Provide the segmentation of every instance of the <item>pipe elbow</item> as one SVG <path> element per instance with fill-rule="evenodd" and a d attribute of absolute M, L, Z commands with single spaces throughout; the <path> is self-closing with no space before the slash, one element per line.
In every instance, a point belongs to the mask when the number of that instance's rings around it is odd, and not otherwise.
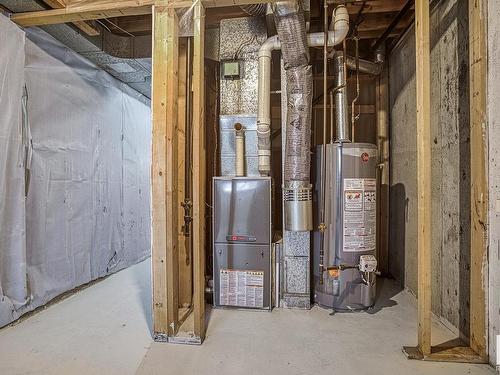
<path fill-rule="evenodd" d="M 337 45 L 341 43 L 347 37 L 349 30 L 349 17 L 346 6 L 340 6 L 335 9 L 330 29 L 328 32 L 328 42 L 327 40 L 328 47 L 332 47 Z M 311 47 L 320 47 L 324 45 L 324 32 L 317 32 L 315 33 L 311 33 L 307 35 L 308 41 L 308 45 Z"/>
<path fill-rule="evenodd" d="M 258 53 L 258 57 L 259 59 L 262 57 L 267 57 L 271 58 L 271 54 L 273 50 L 277 50 L 281 48 L 280 42 L 277 35 L 275 35 L 270 37 L 263 43 L 259 49 Z"/>
<path fill-rule="evenodd" d="M 335 23 L 345 23 L 349 24 L 349 16 L 347 8 L 345 5 L 340 5 L 334 9 L 332 17 L 333 17 L 334 26 L 335 28 Z"/>
<path fill-rule="evenodd" d="M 328 45 L 336 45 L 343 41 L 347 37 L 349 30 L 349 15 L 347 9 L 344 5 L 339 5 L 334 11 L 332 15 L 332 21 L 330 27 L 329 38 Z"/>

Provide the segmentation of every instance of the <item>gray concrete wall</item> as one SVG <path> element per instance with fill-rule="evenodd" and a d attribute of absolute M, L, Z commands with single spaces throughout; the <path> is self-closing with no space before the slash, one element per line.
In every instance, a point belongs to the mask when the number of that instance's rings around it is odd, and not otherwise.
<path fill-rule="evenodd" d="M 434 313 L 444 318 L 464 336 L 468 336 L 469 259 L 470 225 L 469 129 L 468 78 L 468 21 L 467 16 L 468 2 L 464 0 L 444 0 L 431 4 L 431 71 L 432 173 L 432 306 Z M 391 132 L 390 254 L 389 265 L 391 273 L 404 286 L 416 294 L 417 288 L 417 225 L 416 122 L 415 51 L 414 29 L 411 29 L 392 52 L 389 60 Z"/>
<path fill-rule="evenodd" d="M 496 335 L 500 335 L 500 161 L 500 120 L 498 115 L 500 107 L 500 94 L 499 90 L 500 84 L 500 1 L 487 1 L 488 22 L 488 93 L 488 125 L 487 130 L 488 156 L 489 206 L 488 228 L 489 246 L 489 294 L 488 298 L 489 306 L 489 345 L 490 363 L 499 365 L 496 361 L 498 348 L 496 346 Z"/>

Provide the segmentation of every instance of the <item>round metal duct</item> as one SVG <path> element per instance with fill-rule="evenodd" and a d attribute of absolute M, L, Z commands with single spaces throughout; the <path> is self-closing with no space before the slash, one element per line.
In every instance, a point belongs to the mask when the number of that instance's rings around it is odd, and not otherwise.
<path fill-rule="evenodd" d="M 267 5 L 268 4 L 262 3 L 260 4 L 256 4 L 244 5 L 240 6 L 241 9 L 249 15 L 252 16 L 261 16 L 266 15 Z"/>

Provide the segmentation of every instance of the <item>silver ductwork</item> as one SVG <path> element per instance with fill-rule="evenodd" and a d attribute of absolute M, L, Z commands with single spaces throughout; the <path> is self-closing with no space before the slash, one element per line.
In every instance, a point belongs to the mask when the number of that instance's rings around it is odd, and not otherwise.
<path fill-rule="evenodd" d="M 270 85 L 271 73 L 271 64 L 272 50 L 281 50 L 281 41 L 276 34 L 266 40 L 262 45 L 258 53 L 258 108 L 257 123 L 258 145 L 258 168 L 261 175 L 266 177 L 270 172 L 271 136 L 270 128 L 271 126 L 271 113 L 270 105 L 271 89 Z M 332 15 L 332 20 L 328 34 L 328 47 L 333 47 L 343 41 L 347 35 L 349 30 L 349 15 L 345 6 L 338 6 L 334 11 Z M 324 44 L 324 32 L 307 33 L 307 45 L 310 47 L 322 47 Z M 293 1 L 285 3 L 295 3 Z"/>
<path fill-rule="evenodd" d="M 324 32 L 307 34 L 303 11 L 299 2 L 293 1 L 280 1 L 274 4 L 274 14 L 278 35 L 269 38 L 261 47 L 259 51 L 258 112 L 257 124 L 259 163 L 260 175 L 268 175 L 270 171 L 270 155 L 271 151 L 270 128 L 270 91 L 271 51 L 282 49 L 287 85 L 287 121 L 284 184 L 285 229 L 291 231 L 305 231 L 312 230 L 312 186 L 310 182 L 310 143 L 312 104 L 312 71 L 309 65 L 309 46 L 323 46 L 326 37 Z M 338 6 L 334 12 L 327 38 L 328 47 L 332 47 L 344 41 L 349 29 L 349 16 L 345 6 Z"/>
<path fill-rule="evenodd" d="M 349 135 L 349 117 L 347 91 L 347 75 L 346 77 L 347 69 L 354 70 L 358 67 L 360 73 L 375 75 L 379 75 L 383 70 L 385 59 L 385 50 L 382 46 L 376 51 L 374 61 L 359 59 L 356 65 L 356 58 L 349 56 L 345 58 L 343 52 L 337 51 L 333 51 L 330 57 L 333 59 L 334 65 L 335 85 L 334 92 L 335 103 L 336 141 L 342 143 L 347 142 L 351 142 Z"/>
<path fill-rule="evenodd" d="M 310 149 L 313 81 L 312 76 L 312 67 L 308 64 L 310 59 L 304 14 L 300 3 L 295 1 L 282 1 L 276 3 L 274 9 L 275 24 L 280 42 L 286 78 L 287 120 L 284 177 L 285 230 L 304 231 L 312 230 L 312 186 L 310 182 Z"/>
<path fill-rule="evenodd" d="M 361 73 L 372 75 L 380 75 L 383 69 L 385 60 L 385 49 L 383 45 L 376 50 L 375 55 L 374 61 L 370 61 L 362 59 L 359 59 L 358 66 L 360 74 Z M 346 59 L 347 68 L 351 70 L 356 70 L 356 59 L 348 55 Z"/>
<path fill-rule="evenodd" d="M 257 4 L 241 5 L 240 8 L 246 13 L 251 16 L 262 16 L 266 15 L 268 6 L 268 4 L 262 3 L 261 4 Z"/>

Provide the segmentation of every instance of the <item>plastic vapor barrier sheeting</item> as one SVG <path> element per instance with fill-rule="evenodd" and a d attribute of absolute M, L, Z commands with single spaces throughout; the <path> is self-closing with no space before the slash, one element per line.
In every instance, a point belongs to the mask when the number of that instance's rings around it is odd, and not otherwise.
<path fill-rule="evenodd" d="M 15 318 L 15 311 L 22 311 L 29 302 L 27 287 L 25 204 L 25 156 L 23 138 L 22 103 L 24 76 L 24 49 L 25 37 L 23 32 L 6 18 L 0 15 L 0 326 L 6 324 Z"/>
<path fill-rule="evenodd" d="M 4 17 L 0 16 L 0 194 L 0 326 L 7 324 L 26 312 L 44 304 L 63 292 L 136 263 L 150 255 L 150 171 L 151 128 L 149 103 L 139 94 L 110 76 L 39 29 L 26 29 L 26 42 L 24 33 Z M 23 85 L 25 107 L 23 112 Z"/>

